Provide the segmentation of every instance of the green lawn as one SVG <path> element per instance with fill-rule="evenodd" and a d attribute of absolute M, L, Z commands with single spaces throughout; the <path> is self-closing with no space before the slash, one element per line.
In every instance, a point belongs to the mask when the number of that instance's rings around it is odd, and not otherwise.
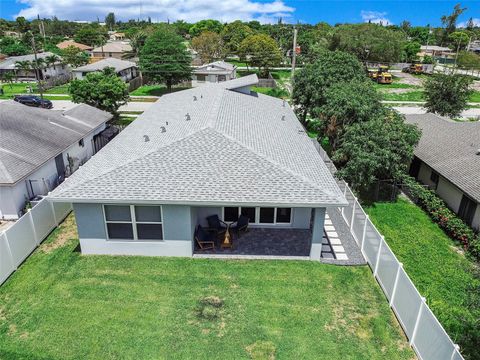
<path fill-rule="evenodd" d="M 368 267 L 343 267 L 303 261 L 235 261 L 177 258 L 82 256 L 75 250 L 78 244 L 72 215 L 67 219 L 0 289 L 0 359 L 275 359 L 410 359 L 414 356 Z"/>
<path fill-rule="evenodd" d="M 227 62 L 234 65 L 238 67 L 247 67 L 248 65 L 247 63 L 242 61 L 230 59 L 231 60 L 227 60 Z"/>
<path fill-rule="evenodd" d="M 422 295 L 426 297 L 428 304 L 454 341 L 460 344 L 462 352 L 470 359 L 480 359 L 480 353 L 478 349 L 480 338 L 480 275 L 477 267 L 454 247 L 452 241 L 420 208 L 404 199 L 400 199 L 395 203 L 378 203 L 366 209 L 374 223 L 385 237 L 387 242 L 400 261 L 404 264 L 405 269 Z"/>
<path fill-rule="evenodd" d="M 0 95 L 0 99 L 13 99 L 14 95 L 21 94 L 27 94 L 27 87 L 31 87 L 34 93 L 38 93 L 37 83 L 15 83 L 11 84 L 3 83 L 1 85 L 4 91 L 4 95 Z M 44 98 L 52 100 L 62 100 L 69 99 L 68 92 L 68 85 L 62 85 L 50 89 L 45 92 Z M 47 94 L 65 94 L 65 96 L 50 96 Z"/>
<path fill-rule="evenodd" d="M 66 84 L 62 85 L 56 86 L 46 91 L 46 93 L 55 94 L 63 94 L 68 95 L 68 84 Z"/>
<path fill-rule="evenodd" d="M 382 92 L 383 100 L 390 101 L 425 101 L 424 93 L 423 90 L 416 90 L 403 93 L 392 93 Z M 480 91 L 474 91 L 470 97 L 468 102 L 480 102 Z M 379 90 L 386 88 L 378 87 Z M 387 86 L 389 85 L 384 85 Z"/>
<path fill-rule="evenodd" d="M 290 96 L 287 90 L 280 88 L 259 87 L 252 86 L 251 89 L 252 91 L 271 96 L 279 98 L 286 99 Z"/>
<path fill-rule="evenodd" d="M 380 90 L 385 89 L 410 89 L 422 88 L 419 86 L 415 85 L 407 84 L 396 82 L 395 81 L 390 84 L 382 84 L 374 83 L 374 86 L 375 88 Z"/>
<path fill-rule="evenodd" d="M 131 92 L 130 95 L 135 96 L 161 96 L 168 93 L 168 91 L 165 85 L 164 85 L 158 84 L 160 85 L 144 85 Z M 184 90 L 189 88 L 185 87 L 180 87 L 178 88 L 173 88 L 171 92 L 174 92 Z"/>

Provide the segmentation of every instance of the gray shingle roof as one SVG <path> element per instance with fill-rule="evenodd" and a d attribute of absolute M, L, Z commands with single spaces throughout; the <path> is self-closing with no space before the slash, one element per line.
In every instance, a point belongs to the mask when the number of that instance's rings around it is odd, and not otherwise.
<path fill-rule="evenodd" d="M 216 73 L 220 72 L 225 73 L 231 73 L 236 67 L 236 66 L 224 61 L 218 61 L 210 63 L 198 67 L 194 69 L 194 73 Z"/>
<path fill-rule="evenodd" d="M 0 69 L 3 70 L 12 70 L 16 69 L 16 62 L 21 61 L 34 61 L 35 59 L 35 55 L 33 54 L 28 54 L 30 55 L 15 56 L 9 57 L 2 62 L 0 62 Z M 53 53 L 49 52 L 45 52 L 43 53 L 38 53 L 37 56 L 38 59 L 42 59 L 48 56 L 54 55 Z M 56 56 L 60 59 L 62 58 L 61 57 L 57 55 Z M 60 60 L 57 62 L 60 63 Z"/>
<path fill-rule="evenodd" d="M 228 81 L 222 82 L 215 85 L 218 86 L 222 87 L 226 89 L 232 90 L 244 87 L 257 85 L 259 81 L 257 76 L 256 74 L 253 74 L 249 75 L 238 78 Z"/>
<path fill-rule="evenodd" d="M 133 50 L 130 44 L 126 42 L 108 42 L 104 45 L 93 49 L 92 52 L 102 52 L 106 53 L 110 52 L 115 53 L 122 53 Z"/>
<path fill-rule="evenodd" d="M 83 104 L 65 112 L 30 107 L 11 101 L 0 103 L 0 184 L 14 184 L 37 169 L 47 161 L 59 154 L 103 123 L 112 118 L 110 114 Z"/>
<path fill-rule="evenodd" d="M 418 124 L 422 131 L 422 137 L 415 151 L 416 156 L 467 194 L 478 202 L 480 202 L 480 155 L 476 155 L 476 151 L 480 148 L 480 122 L 458 122 L 450 121 L 435 115 L 429 113 L 421 115 L 406 115 L 407 122 Z"/>
<path fill-rule="evenodd" d="M 253 96 L 226 90 L 236 85 L 224 86 L 227 82 L 178 92 L 163 96 L 113 140 L 51 194 L 52 200 L 63 201 L 106 202 L 146 202 L 219 205 L 224 204 L 242 204 L 280 206 L 325 206 L 346 204 L 343 195 L 290 107 L 282 100 L 259 94 Z M 186 121 L 186 113 L 191 119 Z"/>
<path fill-rule="evenodd" d="M 132 67 L 136 67 L 136 64 L 133 62 L 112 58 L 107 58 L 102 60 L 73 69 L 73 71 L 78 72 L 89 72 L 100 71 L 108 67 L 114 68 L 117 73 L 121 71 Z"/>

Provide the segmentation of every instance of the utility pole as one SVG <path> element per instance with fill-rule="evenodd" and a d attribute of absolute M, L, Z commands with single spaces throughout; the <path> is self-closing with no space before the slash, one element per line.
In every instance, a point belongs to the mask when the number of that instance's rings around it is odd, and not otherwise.
<path fill-rule="evenodd" d="M 36 46 L 34 36 L 32 32 L 30 32 L 32 44 L 32 48 L 34 53 L 35 62 L 34 67 L 38 85 L 39 90 L 41 99 L 43 99 L 43 90 L 40 77 L 40 73 L 41 69 L 38 68 L 38 60 Z"/>
<path fill-rule="evenodd" d="M 297 44 L 296 46 L 297 40 L 297 29 L 298 28 L 294 27 L 293 47 L 292 60 L 291 67 L 292 65 L 291 76 L 293 79 L 296 63 L 296 50 Z"/>

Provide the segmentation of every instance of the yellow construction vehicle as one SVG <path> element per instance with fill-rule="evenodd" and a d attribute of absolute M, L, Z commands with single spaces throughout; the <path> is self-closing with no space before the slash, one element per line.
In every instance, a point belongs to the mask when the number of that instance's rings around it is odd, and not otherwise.
<path fill-rule="evenodd" d="M 418 63 L 414 63 L 407 67 L 403 68 L 402 71 L 408 73 L 410 73 L 418 75 L 423 73 L 423 65 Z"/>
<path fill-rule="evenodd" d="M 391 84 L 393 80 L 393 76 L 389 72 L 388 66 L 382 65 L 380 65 L 377 71 L 369 71 L 369 77 L 374 81 L 380 84 Z"/>

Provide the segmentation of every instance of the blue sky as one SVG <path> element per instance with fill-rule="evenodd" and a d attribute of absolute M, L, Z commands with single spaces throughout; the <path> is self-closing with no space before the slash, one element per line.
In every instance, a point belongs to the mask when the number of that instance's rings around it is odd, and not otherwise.
<path fill-rule="evenodd" d="M 61 0 L 0 0 L 1 11 L 0 16 L 6 19 L 13 19 L 18 13 L 28 18 L 36 17 L 38 13 L 43 17 L 49 17 L 56 15 L 60 18 L 72 20 L 95 20 L 97 16 L 102 20 L 107 12 L 112 11 L 120 18 L 124 19 L 151 16 L 154 21 L 160 21 L 182 19 L 193 21 L 204 18 L 216 18 L 223 21 L 230 21 L 236 18 L 244 20 L 257 19 L 263 22 L 270 22 L 281 16 L 288 22 L 316 23 L 322 21 L 332 24 L 346 22 L 381 21 L 397 24 L 406 19 L 415 25 L 440 25 L 440 16 L 450 13 L 457 1 L 440 0 L 434 1 L 403 1 L 399 0 L 367 1 L 347 1 L 337 0 L 331 1 L 309 0 L 230 0 L 223 1 L 213 0 L 186 0 L 182 1 L 166 0 Z M 459 22 L 466 22 L 470 16 L 480 21 L 480 1 L 462 1 L 462 6 L 468 8 L 467 12 L 460 18 Z"/>

